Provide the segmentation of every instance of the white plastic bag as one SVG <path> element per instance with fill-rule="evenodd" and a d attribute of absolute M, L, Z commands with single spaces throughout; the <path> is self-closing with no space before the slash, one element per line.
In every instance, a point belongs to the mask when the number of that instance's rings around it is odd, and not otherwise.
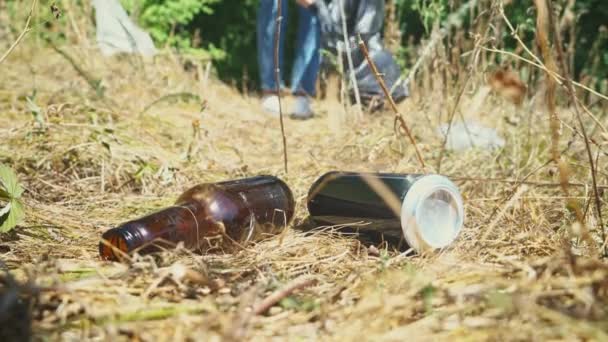
<path fill-rule="evenodd" d="M 156 49 L 149 34 L 134 24 L 128 16 L 126 12 L 118 0 L 93 0 L 93 6 L 95 7 L 96 29 L 97 42 L 102 53 L 107 56 L 122 52 L 131 53 L 138 53 L 147 57 L 156 54 Z"/>
<path fill-rule="evenodd" d="M 494 129 L 483 126 L 475 122 L 467 121 L 453 123 L 448 136 L 446 147 L 449 150 L 461 151 L 472 148 L 492 149 L 501 148 L 503 147 L 505 143 L 504 139 L 500 137 Z M 443 136 L 448 132 L 448 124 L 442 124 L 438 129 L 438 133 Z"/>

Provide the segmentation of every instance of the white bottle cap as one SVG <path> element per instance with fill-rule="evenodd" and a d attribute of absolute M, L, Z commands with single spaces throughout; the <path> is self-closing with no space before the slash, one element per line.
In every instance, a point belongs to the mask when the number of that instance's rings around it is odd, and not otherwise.
<path fill-rule="evenodd" d="M 464 209 L 462 197 L 456 185 L 444 176 L 438 175 L 426 175 L 416 181 L 408 191 L 403 201 L 401 211 L 401 224 L 404 236 L 409 246 L 418 252 L 431 249 L 439 249 L 447 246 L 452 243 L 462 229 L 464 218 Z"/>

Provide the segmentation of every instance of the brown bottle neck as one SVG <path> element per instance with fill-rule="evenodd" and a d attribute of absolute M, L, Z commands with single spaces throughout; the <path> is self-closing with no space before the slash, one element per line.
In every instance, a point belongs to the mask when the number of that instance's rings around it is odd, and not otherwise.
<path fill-rule="evenodd" d="M 102 239 L 106 241 L 101 243 L 99 247 L 100 253 L 104 259 L 121 259 L 121 253 L 128 254 L 136 250 L 144 254 L 148 252 L 157 251 L 159 246 L 166 245 L 169 247 L 180 241 L 188 240 L 182 233 L 190 231 L 193 226 L 196 226 L 197 218 L 192 216 L 199 211 L 200 202 L 191 201 L 172 206 L 123 224 L 107 231 L 102 235 Z"/>

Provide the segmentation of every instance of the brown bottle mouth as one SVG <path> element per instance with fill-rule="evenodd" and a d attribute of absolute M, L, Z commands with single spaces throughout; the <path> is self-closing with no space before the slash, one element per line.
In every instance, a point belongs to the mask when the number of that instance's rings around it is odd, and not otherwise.
<path fill-rule="evenodd" d="M 102 239 L 99 244 L 99 252 L 102 259 L 106 260 L 117 261 L 123 259 L 127 254 L 129 250 L 127 240 L 123 235 L 120 230 L 113 229 L 103 234 Z"/>

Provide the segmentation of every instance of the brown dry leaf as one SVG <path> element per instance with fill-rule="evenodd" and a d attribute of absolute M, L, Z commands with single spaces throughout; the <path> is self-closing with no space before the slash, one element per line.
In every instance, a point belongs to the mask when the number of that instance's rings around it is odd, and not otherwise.
<path fill-rule="evenodd" d="M 515 72 L 507 69 L 501 69 L 492 73 L 488 79 L 488 83 L 490 86 L 496 93 L 517 105 L 521 105 L 525 97 L 527 90 L 526 86 Z"/>

